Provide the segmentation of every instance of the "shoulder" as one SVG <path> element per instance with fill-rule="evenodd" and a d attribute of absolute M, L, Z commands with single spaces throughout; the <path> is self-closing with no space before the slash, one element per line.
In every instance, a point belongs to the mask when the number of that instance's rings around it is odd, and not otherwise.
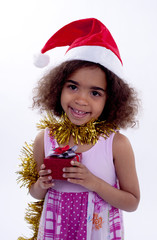
<path fill-rule="evenodd" d="M 39 169 L 41 164 L 43 163 L 43 159 L 45 154 L 44 153 L 44 132 L 46 131 L 42 130 L 36 137 L 34 141 L 33 150 L 33 152 L 34 158 L 37 163 L 37 169 Z"/>
<path fill-rule="evenodd" d="M 45 130 L 41 130 L 43 131 L 40 131 L 37 135 L 35 139 L 34 144 L 43 144 L 44 142 L 44 138 Z"/>
<path fill-rule="evenodd" d="M 115 135 L 113 141 L 113 154 L 114 162 L 117 174 L 120 175 L 122 175 L 124 172 L 124 168 L 126 172 L 131 172 L 131 170 L 135 169 L 135 159 L 133 150 L 130 142 L 128 138 L 122 134 L 118 133 L 116 134 Z"/>
<path fill-rule="evenodd" d="M 128 138 L 124 135 L 118 132 L 117 132 L 114 137 L 113 140 L 113 155 L 116 156 L 118 152 L 120 155 L 120 153 L 124 153 L 128 151 L 132 151 L 132 147 L 130 142 Z"/>
<path fill-rule="evenodd" d="M 39 132 L 34 141 L 34 150 L 37 150 L 35 149 L 39 150 L 44 149 L 44 137 L 45 131 L 43 130 L 40 132 Z"/>
<path fill-rule="evenodd" d="M 122 184 L 126 183 L 126 178 L 131 175 L 133 178 L 135 175 L 135 159 L 133 150 L 131 145 L 130 142 L 127 137 L 122 134 L 118 133 L 116 133 L 114 138 L 113 141 L 113 153 L 114 163 L 118 179 L 119 179 L 121 184 L 124 185 Z"/>

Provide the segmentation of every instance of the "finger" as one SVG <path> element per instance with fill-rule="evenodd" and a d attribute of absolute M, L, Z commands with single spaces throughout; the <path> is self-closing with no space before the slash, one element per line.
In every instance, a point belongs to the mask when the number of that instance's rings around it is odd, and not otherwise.
<path fill-rule="evenodd" d="M 46 167 L 43 163 L 40 167 L 41 170 L 46 168 Z"/>
<path fill-rule="evenodd" d="M 41 176 L 39 179 L 40 182 L 48 182 L 52 180 L 52 176 L 43 176 L 45 177 Z"/>
<path fill-rule="evenodd" d="M 75 184 L 82 185 L 83 185 L 83 180 L 82 179 L 68 178 L 67 181 Z"/>
<path fill-rule="evenodd" d="M 39 176 L 45 176 L 51 174 L 51 170 L 49 169 L 45 169 L 47 170 L 40 170 L 39 172 Z"/>
<path fill-rule="evenodd" d="M 76 173 L 81 171 L 82 170 L 76 167 L 68 167 L 66 168 L 61 169 L 64 171 L 62 172 L 71 172 Z"/>
<path fill-rule="evenodd" d="M 72 159 L 71 164 L 73 166 L 82 168 L 83 167 L 85 166 L 81 163 L 77 161 L 73 161 Z"/>
<path fill-rule="evenodd" d="M 64 178 L 68 178 L 79 179 L 83 179 L 83 175 L 80 173 L 64 173 L 63 176 Z"/>
<path fill-rule="evenodd" d="M 41 188 L 46 189 L 50 188 L 48 187 L 53 187 L 54 185 L 54 179 L 53 181 L 52 176 L 47 176 L 49 177 L 39 177 L 39 183 L 41 187 Z"/>
<path fill-rule="evenodd" d="M 48 189 L 54 186 L 54 185 L 53 181 L 52 183 L 45 183 L 41 184 L 41 187 L 44 189 Z"/>

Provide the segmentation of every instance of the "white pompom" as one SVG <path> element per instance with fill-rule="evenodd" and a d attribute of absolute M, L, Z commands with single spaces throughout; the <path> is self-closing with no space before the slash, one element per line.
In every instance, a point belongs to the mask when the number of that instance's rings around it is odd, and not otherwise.
<path fill-rule="evenodd" d="M 40 54 L 35 54 L 34 57 L 34 65 L 39 68 L 43 68 L 47 66 L 49 64 L 50 60 L 49 56 L 48 55 L 39 53 Z"/>

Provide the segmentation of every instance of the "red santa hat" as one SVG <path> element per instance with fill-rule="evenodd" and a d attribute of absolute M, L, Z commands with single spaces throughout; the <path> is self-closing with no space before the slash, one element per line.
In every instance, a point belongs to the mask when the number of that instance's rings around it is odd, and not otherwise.
<path fill-rule="evenodd" d="M 44 46 L 41 51 L 41 55 L 37 57 L 34 63 L 37 67 L 45 67 L 49 62 L 48 56 L 45 53 L 48 51 L 53 49 L 57 47 L 65 46 L 69 46 L 69 47 L 64 56 L 61 62 L 65 61 L 76 60 L 83 60 L 98 63 L 105 67 L 120 77 L 123 77 L 123 73 L 122 62 L 118 48 L 116 43 L 113 38 L 111 34 L 104 24 L 98 20 L 94 18 L 89 18 L 87 19 L 83 19 L 72 22 L 66 25 L 59 30 L 48 40 Z"/>

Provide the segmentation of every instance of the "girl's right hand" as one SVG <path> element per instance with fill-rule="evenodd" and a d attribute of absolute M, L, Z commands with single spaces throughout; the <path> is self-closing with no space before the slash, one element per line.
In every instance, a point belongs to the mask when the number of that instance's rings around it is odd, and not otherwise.
<path fill-rule="evenodd" d="M 39 182 L 40 187 L 43 189 L 48 189 L 54 186 L 54 180 L 53 180 L 51 175 L 49 174 L 51 174 L 51 170 L 49 169 L 45 169 L 45 165 L 43 163 L 40 168 L 39 175 L 40 176 L 38 180 Z"/>

